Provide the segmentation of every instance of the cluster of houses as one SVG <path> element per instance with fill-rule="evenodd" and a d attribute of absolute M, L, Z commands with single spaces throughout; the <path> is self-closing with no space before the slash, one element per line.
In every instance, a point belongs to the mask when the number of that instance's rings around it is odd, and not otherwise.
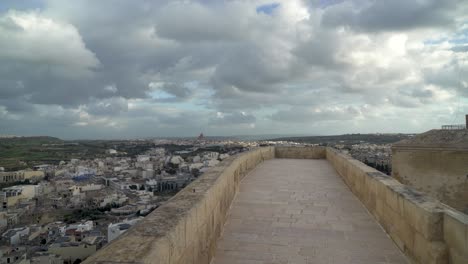
<path fill-rule="evenodd" d="M 344 153 L 349 155 L 358 160 L 387 174 L 391 175 L 392 163 L 392 155 L 391 144 L 381 144 L 361 143 L 363 144 L 343 145 L 336 145 L 335 147 L 339 149 Z"/>
<path fill-rule="evenodd" d="M 4 187 L 0 192 L 1 207 L 0 212 L 0 264 L 7 263 L 41 263 L 79 263 L 107 243 L 115 239 L 165 201 L 178 190 L 184 187 L 208 169 L 234 154 L 248 148 L 243 147 L 221 151 L 206 150 L 191 146 L 185 150 L 169 151 L 162 147 L 153 148 L 135 157 L 128 157 L 114 149 L 109 149 L 105 158 L 85 160 L 73 159 L 67 162 L 63 161 L 56 165 L 40 165 L 28 170 L 12 172 L 0 171 L 0 182 Z"/>
<path fill-rule="evenodd" d="M 131 220 L 126 220 L 121 223 L 110 224 L 108 228 L 108 235 L 105 234 L 97 227 L 93 221 L 82 221 L 77 223 L 69 224 L 61 222 L 54 222 L 44 225 L 32 225 L 10 229 L 2 234 L 1 238 L 2 246 L 0 249 L 0 263 L 42 264 L 59 263 L 65 263 L 69 264 L 78 263 L 90 256 L 98 250 L 109 241 L 111 241 L 124 232 L 118 228 L 122 225 L 126 225 L 127 229 L 132 225 L 136 223 L 140 218 L 136 218 Z"/>

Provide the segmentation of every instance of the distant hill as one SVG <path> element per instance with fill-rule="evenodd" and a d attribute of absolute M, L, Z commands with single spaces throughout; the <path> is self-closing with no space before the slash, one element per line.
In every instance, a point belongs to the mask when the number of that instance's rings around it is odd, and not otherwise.
<path fill-rule="evenodd" d="M 64 141 L 58 138 L 46 136 L 40 136 L 24 137 L 12 136 L 10 137 L 0 137 L 0 144 L 26 144 L 39 145 L 44 144 L 61 143 Z"/>
<path fill-rule="evenodd" d="M 33 137 L 6 137 L 0 138 L 0 167 L 3 167 L 8 170 L 21 169 L 28 167 L 28 163 L 34 161 L 40 162 L 42 161 L 49 160 L 50 155 L 53 151 L 43 146 L 64 144 L 62 140 L 54 137 L 42 136 L 35 136 Z"/>
<path fill-rule="evenodd" d="M 154 146 L 153 142 L 137 140 L 133 141 L 129 140 L 83 140 L 67 141 L 52 137 L 41 136 L 39 137 L 22 137 L 0 138 L 0 167 L 4 167 L 7 170 L 18 170 L 33 167 L 31 166 L 42 164 L 57 164 L 62 160 L 66 161 L 74 158 L 81 159 L 87 159 L 102 158 L 107 156 L 106 150 L 110 148 L 116 149 L 120 152 L 130 156 L 135 156 L 145 151 Z"/>
<path fill-rule="evenodd" d="M 317 136 L 295 137 L 289 137 L 275 138 L 270 141 L 288 141 L 300 143 L 319 144 L 329 145 L 338 144 L 356 144 L 366 142 L 364 143 L 379 144 L 392 144 L 402 140 L 407 139 L 413 136 L 413 134 L 344 134 L 346 135 L 323 136 Z"/>
<path fill-rule="evenodd" d="M 273 138 L 295 138 L 303 136 L 305 136 L 306 135 L 294 134 L 296 135 L 290 134 L 258 134 L 256 135 L 238 135 L 232 136 L 233 138 L 244 141 L 250 141 L 267 140 Z"/>

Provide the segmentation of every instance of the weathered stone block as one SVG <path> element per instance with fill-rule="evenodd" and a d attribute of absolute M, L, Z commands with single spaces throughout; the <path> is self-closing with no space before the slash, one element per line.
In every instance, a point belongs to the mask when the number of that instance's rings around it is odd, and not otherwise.
<path fill-rule="evenodd" d="M 404 209 L 404 217 L 409 224 L 416 230 L 422 234 L 425 238 L 431 241 L 435 241 L 442 240 L 442 231 L 443 213 L 436 208 L 432 208 L 432 206 L 425 206 L 414 201 L 406 199 L 403 203 Z"/>
<path fill-rule="evenodd" d="M 399 228 L 401 228 L 403 222 L 398 213 L 397 213 L 390 208 L 388 207 L 384 207 L 384 216 L 382 220 L 385 223 L 384 226 L 388 233 L 395 232 L 397 232 Z"/>
<path fill-rule="evenodd" d="M 406 253 L 409 252 L 413 252 L 414 248 L 414 243 L 415 230 L 408 224 L 403 220 L 400 220 L 396 222 L 396 233 L 400 239 L 403 243 L 402 251 Z"/>
<path fill-rule="evenodd" d="M 418 232 L 415 232 L 414 241 L 414 254 L 420 263 L 437 264 L 448 264 L 448 251 L 445 243 L 439 242 L 433 242 L 429 241 Z"/>
<path fill-rule="evenodd" d="M 452 248 L 450 248 L 449 251 L 449 263 L 452 264 L 464 264 L 468 263 L 468 256 L 464 254 L 459 252 L 456 250 Z"/>
<path fill-rule="evenodd" d="M 379 220 L 381 220 L 385 218 L 385 203 L 383 198 L 377 197 L 376 200 L 376 214 Z"/>
<path fill-rule="evenodd" d="M 459 215 L 455 212 L 450 212 L 450 211 L 444 215 L 444 226 L 443 224 L 444 239 L 448 246 L 458 252 L 458 255 L 461 256 L 468 257 L 468 253 L 467 230 L 467 224 L 461 221 L 465 216 Z"/>
<path fill-rule="evenodd" d="M 385 201 L 387 205 L 388 206 L 394 211 L 400 214 L 400 205 L 398 199 L 399 195 L 395 190 L 391 188 L 387 188 L 385 194 Z"/>

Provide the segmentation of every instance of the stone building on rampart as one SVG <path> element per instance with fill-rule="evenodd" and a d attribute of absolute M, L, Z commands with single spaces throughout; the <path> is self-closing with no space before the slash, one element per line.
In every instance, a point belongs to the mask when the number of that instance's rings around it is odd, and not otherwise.
<path fill-rule="evenodd" d="M 392 165 L 393 169 L 392 176 L 404 184 L 408 185 L 433 197 L 448 205 L 466 213 L 468 212 L 468 129 L 462 129 L 448 130 L 446 129 L 432 130 L 422 134 L 418 135 L 413 138 L 396 143 L 392 148 Z"/>

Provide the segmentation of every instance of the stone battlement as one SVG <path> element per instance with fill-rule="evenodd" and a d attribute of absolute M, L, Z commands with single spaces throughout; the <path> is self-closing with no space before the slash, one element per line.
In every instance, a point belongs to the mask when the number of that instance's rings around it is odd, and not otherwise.
<path fill-rule="evenodd" d="M 399 248 L 403 252 L 416 263 L 468 263 L 468 216 L 461 213 L 421 193 L 414 190 L 350 157 L 330 148 L 318 147 L 265 147 L 229 158 L 207 172 L 124 234 L 89 258 L 83 263 L 209 263 L 216 248 L 216 243 L 222 231 L 231 204 L 237 192 L 239 184 L 244 176 L 264 160 L 276 158 L 313 159 L 327 159 L 351 190 L 360 200 L 391 237 Z"/>

